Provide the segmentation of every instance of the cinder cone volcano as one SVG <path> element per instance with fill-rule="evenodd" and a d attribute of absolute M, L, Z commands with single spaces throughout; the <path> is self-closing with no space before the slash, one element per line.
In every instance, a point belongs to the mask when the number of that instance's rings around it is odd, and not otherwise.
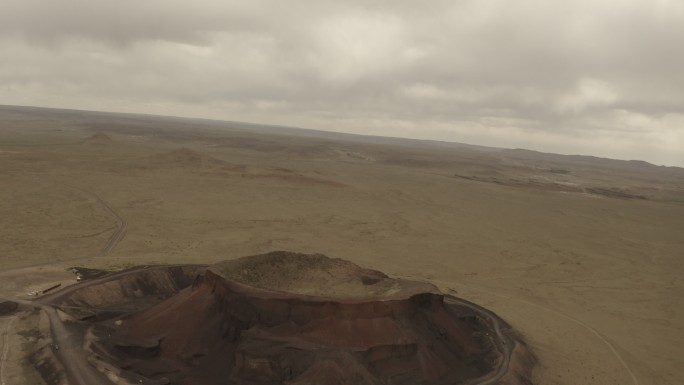
<path fill-rule="evenodd" d="M 274 252 L 213 265 L 190 286 L 174 296 L 143 311 L 124 318 L 118 331 L 105 344 L 119 367 L 151 379 L 174 384 L 210 385 L 233 384 L 478 384 L 478 380 L 492 375 L 503 362 L 502 353 L 493 340 L 491 325 L 469 307 L 451 303 L 432 285 L 390 278 L 380 272 L 361 268 L 349 262 L 318 255 Z"/>

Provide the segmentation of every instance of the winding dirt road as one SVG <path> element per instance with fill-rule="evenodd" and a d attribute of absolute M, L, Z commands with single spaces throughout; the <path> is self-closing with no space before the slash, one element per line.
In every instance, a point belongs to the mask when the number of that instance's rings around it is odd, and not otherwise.
<path fill-rule="evenodd" d="M 117 219 L 118 225 L 116 230 L 97 254 L 60 260 L 59 262 L 64 262 L 99 257 L 107 255 L 122 239 L 127 229 L 128 225 L 127 220 L 123 217 L 111 206 L 97 194 L 97 193 L 80 188 L 76 186 L 66 185 L 68 187 L 82 192 L 95 198 L 100 205 L 113 216 Z M 44 263 L 39 265 L 45 265 Z"/>
<path fill-rule="evenodd" d="M 445 294 L 445 302 L 449 304 L 461 305 L 469 308 L 487 320 L 494 330 L 496 337 L 494 342 L 503 357 L 499 366 L 494 375 L 488 375 L 474 382 L 473 385 L 491 385 L 498 384 L 508 372 L 510 363 L 511 355 L 516 343 L 506 336 L 502 331 L 502 326 L 508 326 L 501 318 L 491 311 L 474 303 L 451 295 Z"/>
<path fill-rule="evenodd" d="M 49 318 L 51 327 L 51 332 L 53 340 L 53 351 L 63 365 L 71 384 L 76 385 L 112 385 L 112 382 L 108 380 L 105 376 L 89 364 L 85 352 L 77 342 L 78 341 L 59 318 L 55 309 L 46 305 L 39 305 L 45 311 Z"/>
<path fill-rule="evenodd" d="M 61 320 L 54 308 L 39 301 L 28 301 L 0 295 L 0 299 L 11 301 L 41 309 L 46 313 L 50 322 L 53 352 L 65 368 L 66 374 L 71 385 L 112 385 L 111 381 L 89 364 L 84 350 L 77 343 L 78 339 L 71 333 Z M 128 224 L 124 218 L 97 194 L 74 186 L 68 186 L 92 196 L 110 213 L 115 217 L 118 223 L 117 229 L 104 246 L 97 254 L 60 260 L 57 262 L 66 262 L 97 257 L 105 256 L 120 242 L 124 235 Z M 8 335 L 16 316 L 9 321 L 2 338 L 3 346 L 0 358 L 0 385 L 10 385 L 5 383 L 5 364 L 9 350 Z M 20 267 L 21 269 L 49 265 L 53 263 L 42 263 Z"/>
<path fill-rule="evenodd" d="M 55 262 L 63 263 L 100 257 L 105 256 L 121 241 L 124 236 L 128 226 L 127 220 L 123 217 L 96 193 L 82 189 L 78 187 L 67 185 L 69 187 L 82 192 L 95 198 L 102 207 L 115 217 L 118 224 L 116 231 L 112 235 L 104 246 L 96 253 L 92 255 L 79 256 L 70 258 L 62 259 L 52 262 L 47 263 L 43 262 L 34 264 L 25 265 L 18 268 L 7 270 L 7 271 L 24 269 L 28 268 L 44 266 L 53 264 Z"/>
<path fill-rule="evenodd" d="M 97 257 L 107 255 L 120 241 L 123 237 L 128 225 L 127 220 L 120 215 L 105 201 L 101 198 L 98 194 L 84 190 L 78 189 L 95 197 L 100 204 L 118 220 L 119 225 L 116 231 L 110 238 L 106 244 L 96 256 Z"/>
<path fill-rule="evenodd" d="M 6 373 L 5 364 L 8 357 L 9 351 L 9 342 L 8 340 L 13 324 L 16 320 L 16 316 L 11 316 L 8 321 L 3 332 L 0 340 L 2 343 L 2 352 L 0 356 L 0 385 L 8 385 L 6 381 Z"/>
<path fill-rule="evenodd" d="M 41 304 L 35 301 L 29 301 L 4 297 L 0 295 L 0 299 L 13 301 L 20 304 L 41 309 L 46 313 L 50 322 L 53 354 L 57 357 L 64 367 L 70 385 L 112 385 L 112 382 L 108 380 L 105 376 L 88 363 L 87 357 L 78 340 L 68 329 L 59 317 L 55 308 L 48 305 Z M 3 368 L 8 348 L 7 340 L 3 338 L 4 346 L 2 358 L 3 358 L 2 366 Z M 2 385 L 6 385 L 4 378 L 3 379 Z M 8 324 L 6 332 L 11 328 Z"/>

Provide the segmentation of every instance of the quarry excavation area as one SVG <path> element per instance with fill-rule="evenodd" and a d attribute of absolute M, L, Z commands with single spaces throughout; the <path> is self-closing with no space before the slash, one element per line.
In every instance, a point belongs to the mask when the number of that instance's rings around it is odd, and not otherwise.
<path fill-rule="evenodd" d="M 53 344 L 40 366 L 45 378 L 63 378 L 78 384 L 97 382 L 161 384 L 397 384 L 528 384 L 536 359 L 522 340 L 504 320 L 480 306 L 441 292 L 430 284 L 391 278 L 381 272 L 362 268 L 350 262 L 317 254 L 271 252 L 210 265 L 144 266 L 89 279 L 95 271 L 85 269 L 82 282 L 36 300 L 50 314 L 52 341 L 61 340 L 59 349 Z M 84 370 L 94 379 L 84 380 Z"/>

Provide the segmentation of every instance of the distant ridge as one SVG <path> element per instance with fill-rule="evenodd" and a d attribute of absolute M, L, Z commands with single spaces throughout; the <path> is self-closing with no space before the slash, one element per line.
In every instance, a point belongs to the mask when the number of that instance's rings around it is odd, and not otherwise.
<path fill-rule="evenodd" d="M 639 169 L 643 171 L 656 170 L 667 170 L 677 172 L 683 172 L 684 168 L 676 166 L 657 165 L 641 160 L 624 160 L 601 157 L 590 155 L 581 155 L 575 154 L 569 155 L 543 152 L 534 150 L 517 148 L 513 149 L 503 149 L 499 150 L 499 154 L 512 158 L 545 161 L 555 161 L 589 165 L 619 169 L 632 170 Z"/>
<path fill-rule="evenodd" d="M 192 123 L 196 128 L 249 130 L 257 132 L 309 137 L 386 145 L 433 147 L 445 149 L 458 149 L 462 151 L 470 151 L 516 157 L 520 156 L 526 159 L 542 156 L 553 156 L 560 160 L 570 160 L 583 159 L 585 164 L 591 161 L 599 162 L 610 161 L 612 165 L 633 165 L 637 162 L 651 166 L 669 170 L 677 173 L 684 172 L 684 167 L 671 165 L 658 165 L 639 160 L 625 160 L 608 158 L 590 155 L 549 153 L 535 150 L 487 146 L 451 141 L 356 134 L 271 124 L 264 124 L 215 119 L 166 115 L 69 109 L 63 109 L 43 107 L 8 105 L 0 105 L 0 121 L 6 115 L 15 119 L 23 115 L 34 119 L 40 115 L 47 120 L 66 120 L 83 123 L 96 125 L 114 117 L 122 122 L 119 126 L 107 122 L 107 131 L 125 134 L 138 134 L 136 124 L 143 128 L 150 122 L 161 121 L 168 123 L 174 123 L 168 130 L 155 128 L 158 136 L 168 135 L 173 137 L 173 131 Z"/>

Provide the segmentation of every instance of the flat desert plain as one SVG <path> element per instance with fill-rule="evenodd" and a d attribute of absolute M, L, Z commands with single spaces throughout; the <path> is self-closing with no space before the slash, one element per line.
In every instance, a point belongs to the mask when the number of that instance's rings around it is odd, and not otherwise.
<path fill-rule="evenodd" d="M 229 122 L 4 106 L 0 110 L 0 293 L 10 295 L 36 290 L 57 281 L 74 281 L 67 269 L 74 266 L 115 269 L 136 265 L 175 263 L 209 263 L 277 250 L 318 253 L 341 258 L 395 277 L 424 281 L 495 311 L 521 333 L 539 359 L 533 383 L 548 385 L 631 385 L 682 384 L 684 370 L 684 169 L 582 156 L 568 156 L 436 142 L 349 135 Z M 23 359 L 31 350 L 30 323 L 46 322 L 19 315 L 0 317 L 2 373 L 5 384 L 33 384 L 42 381 Z"/>

